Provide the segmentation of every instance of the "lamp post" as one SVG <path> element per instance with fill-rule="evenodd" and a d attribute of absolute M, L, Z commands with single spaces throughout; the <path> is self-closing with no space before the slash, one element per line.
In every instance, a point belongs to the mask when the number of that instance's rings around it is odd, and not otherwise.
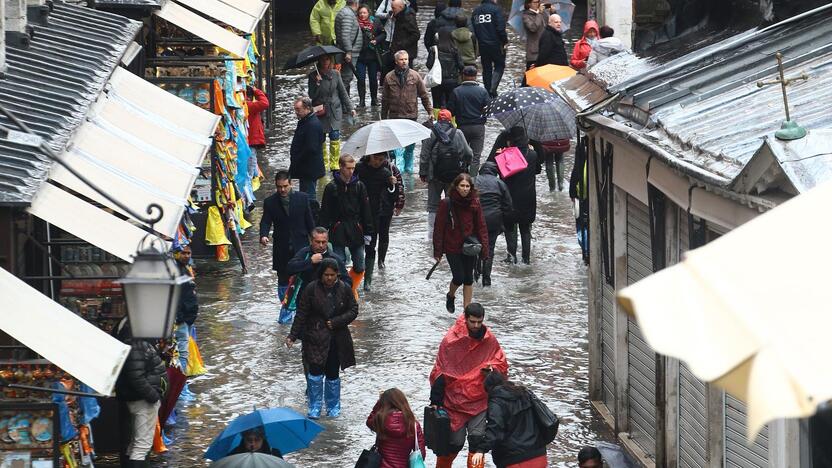
<path fill-rule="evenodd" d="M 190 277 L 181 273 L 175 261 L 166 250 L 163 243 L 151 241 L 147 244 L 143 241 L 126 276 L 119 281 L 123 286 L 132 336 L 135 339 L 158 339 L 170 337 L 178 305 L 179 294 L 183 283 L 190 281 Z"/>

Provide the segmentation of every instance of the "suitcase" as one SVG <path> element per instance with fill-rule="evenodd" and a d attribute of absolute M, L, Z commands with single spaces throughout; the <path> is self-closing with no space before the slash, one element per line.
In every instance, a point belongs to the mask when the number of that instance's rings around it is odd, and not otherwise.
<path fill-rule="evenodd" d="M 436 456 L 449 455 L 453 453 L 450 443 L 451 433 L 451 425 L 450 418 L 446 411 L 440 408 L 425 407 L 424 414 L 424 435 L 426 447 L 431 449 Z"/>

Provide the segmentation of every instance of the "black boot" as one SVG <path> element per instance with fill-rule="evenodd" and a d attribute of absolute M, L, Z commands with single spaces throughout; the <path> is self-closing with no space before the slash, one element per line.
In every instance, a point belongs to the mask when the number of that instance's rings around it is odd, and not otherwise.
<path fill-rule="evenodd" d="M 363 287 L 364 291 L 368 292 L 371 290 L 371 286 L 374 268 L 375 268 L 375 257 L 367 256 L 365 260 L 365 273 L 363 283 Z"/>
<path fill-rule="evenodd" d="M 491 273 L 493 265 L 493 258 L 489 257 L 488 259 L 483 262 L 482 279 L 482 286 L 487 287 L 491 286 Z"/>
<path fill-rule="evenodd" d="M 358 108 L 362 108 L 366 107 L 365 97 L 366 91 L 366 83 L 362 80 L 358 80 L 357 85 L 359 97 L 359 103 Z"/>

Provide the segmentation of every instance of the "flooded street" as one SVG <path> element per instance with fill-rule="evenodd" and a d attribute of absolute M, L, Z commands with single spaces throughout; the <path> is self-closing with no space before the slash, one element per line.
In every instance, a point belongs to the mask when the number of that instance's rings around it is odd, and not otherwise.
<path fill-rule="evenodd" d="M 567 192 L 548 193 L 545 174 L 537 177 L 538 215 L 533 225 L 532 265 L 504 264 L 505 244 L 502 235 L 497 245 L 492 288 L 475 287 L 474 299 L 486 307 L 485 321 L 503 346 L 509 361 L 511 378 L 533 389 L 561 418 L 560 434 L 548 450 L 551 466 L 574 466 L 577 449 L 598 439 L 610 440 L 599 418 L 592 414 L 588 400 L 586 271 L 575 236 L 571 205 Z M 359 315 L 351 327 L 358 365 L 343 372 L 342 415 L 336 420 L 320 419 L 326 429 L 310 448 L 285 456 L 299 467 L 352 467 L 361 450 L 372 445 L 375 438 L 364 422 L 380 391 L 394 386 L 404 390 L 419 420 L 429 395 L 428 378 L 439 343 L 457 316 L 446 313 L 443 299 L 451 276 L 445 261 L 428 282 L 423 278 L 433 262 L 427 238 L 426 188 L 415 175 L 404 175 L 408 198 L 404 212 L 393 220 L 386 270 L 376 272 L 371 293 L 361 292 Z M 276 277 L 271 269 L 271 247 L 261 248 L 256 237 L 261 211 L 259 205 L 251 220 L 254 225 L 244 238 L 250 273 L 242 277 L 237 259 L 224 263 L 203 260 L 197 263 L 200 312 L 197 324 L 199 344 L 209 372 L 190 383 L 197 400 L 179 407 L 179 419 L 171 435 L 174 441 L 168 453 L 156 459 L 155 466 L 202 466 L 202 452 L 230 419 L 255 407 L 289 406 L 305 414 L 304 380 L 299 345 L 288 351 L 282 344 L 290 326 L 277 324 Z M 271 175 L 275 169 L 288 167 L 288 151 L 296 120 L 291 108 L 292 98 L 307 92 L 304 71 L 294 70 L 280 77 L 276 89 L 277 109 L 269 149 L 259 162 L 268 176 L 258 197 L 261 201 L 272 190 Z M 277 46 L 279 64 L 311 40 L 306 27 L 281 32 Z M 508 89 L 521 79 L 523 60 L 522 43 L 515 39 L 510 47 L 508 66 L 500 89 Z M 357 125 L 372 121 L 377 108 L 359 109 Z M 433 13 L 433 7 L 424 5 L 418 13 L 422 32 Z M 485 153 L 489 149 L 501 126 L 489 121 Z M 421 43 L 417 69 L 423 73 L 426 54 Z M 433 466 L 435 458 L 428 450 L 427 466 Z M 464 466 L 464 454 L 459 455 L 455 466 Z M 576 22 L 569 34 L 574 35 L 581 26 Z M 571 152 L 567 159 L 567 178 L 571 167 Z M 469 13 L 476 2 L 465 1 Z M 345 137 L 354 129 L 345 129 Z"/>

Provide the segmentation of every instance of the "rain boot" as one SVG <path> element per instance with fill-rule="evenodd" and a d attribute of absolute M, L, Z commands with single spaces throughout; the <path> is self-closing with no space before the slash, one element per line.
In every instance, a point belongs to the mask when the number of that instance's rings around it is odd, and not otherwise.
<path fill-rule="evenodd" d="M 361 108 L 366 108 L 365 94 L 366 96 L 366 81 L 358 79 L 357 83 L 357 87 L 360 101 L 358 107 Z"/>
<path fill-rule="evenodd" d="M 490 257 L 483 262 L 482 281 L 482 286 L 486 287 L 491 286 L 491 273 L 493 265 L 493 259 L 494 258 Z"/>
<path fill-rule="evenodd" d="M 358 292 L 358 288 L 365 275 L 365 272 L 356 273 L 353 267 L 349 271 L 349 275 L 352 281 L 352 291 L 355 297 L 356 303 L 359 298 Z"/>
<path fill-rule="evenodd" d="M 473 452 L 469 452 L 468 454 L 467 463 L 467 468 L 484 468 L 484 463 L 476 464 L 474 464 L 472 460 L 475 454 Z"/>
<path fill-rule="evenodd" d="M 432 241 L 433 237 L 433 233 L 436 216 L 436 215 L 435 211 L 434 213 L 428 213 L 428 228 L 427 237 L 428 241 Z"/>
<path fill-rule="evenodd" d="M 308 373 L 307 378 L 307 388 L 308 410 L 308 417 L 311 419 L 319 419 L 321 412 L 323 400 L 324 375 L 314 376 Z"/>
<path fill-rule="evenodd" d="M 335 170 L 339 170 L 339 161 L 341 150 L 340 152 L 341 144 L 340 139 L 336 140 L 330 139 L 330 169 Z"/>
<path fill-rule="evenodd" d="M 333 418 L 339 416 L 341 411 L 340 401 L 341 389 L 341 384 L 340 379 L 335 379 L 331 380 L 327 378 L 325 381 L 325 386 L 324 390 L 325 396 L 326 411 L 328 416 Z"/>
<path fill-rule="evenodd" d="M 363 288 L 365 292 L 369 292 L 371 289 L 372 278 L 375 265 L 375 257 L 367 256 L 365 259 L 365 272 Z"/>
<path fill-rule="evenodd" d="M 403 155 L 404 163 L 403 172 L 408 173 L 408 174 L 413 173 L 414 159 L 415 148 L 415 144 L 412 144 L 405 147 Z"/>
<path fill-rule="evenodd" d="M 327 171 L 327 173 L 330 167 L 329 150 L 329 146 L 325 140 L 322 146 L 323 155 L 323 159 L 324 165 Z"/>
<path fill-rule="evenodd" d="M 457 453 L 453 453 L 453 454 L 441 456 L 437 456 L 436 468 L 452 468 L 454 459 L 457 457 Z"/>
<path fill-rule="evenodd" d="M 292 322 L 294 316 L 294 312 L 289 310 L 287 306 L 283 304 L 283 300 L 286 293 L 288 289 L 288 286 L 278 286 L 278 298 L 281 302 L 281 306 L 278 319 L 278 324 L 286 324 Z"/>

